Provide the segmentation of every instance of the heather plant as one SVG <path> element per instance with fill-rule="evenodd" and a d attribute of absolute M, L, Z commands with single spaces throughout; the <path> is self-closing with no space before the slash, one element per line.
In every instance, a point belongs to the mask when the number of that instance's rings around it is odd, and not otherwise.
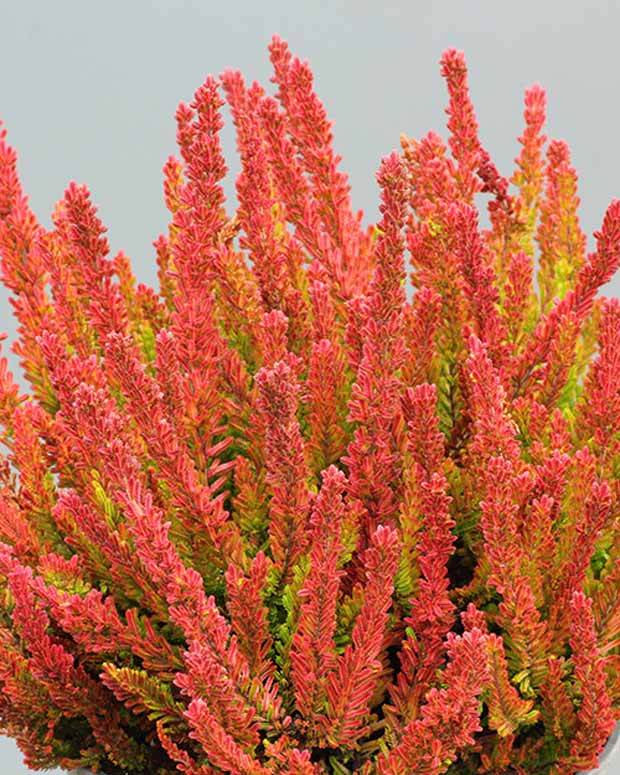
<path fill-rule="evenodd" d="M 578 218 L 577 177 L 564 142 L 544 138 L 545 92 L 535 85 L 525 95 L 525 124 L 514 174 L 503 178 L 480 143 L 463 54 L 449 49 L 440 62 L 449 93 L 447 144 L 434 132 L 418 140 L 407 138 L 379 167 L 380 219 L 370 227 L 354 212 L 324 107 L 315 94 L 310 68 L 275 37 L 270 46 L 276 97 L 232 71 L 208 80 L 176 113 L 179 153 L 164 166 L 164 197 L 170 213 L 169 230 L 155 241 L 159 288 L 137 283 L 125 254 L 112 255 L 87 188 L 71 183 L 54 211 L 51 229 L 40 226 L 23 193 L 5 133 L 0 142 L 0 241 L 2 274 L 19 327 L 15 349 L 29 390 L 25 393 L 0 360 L 0 723 L 33 768 L 82 766 L 106 773 L 213 775 L 571 774 L 594 766 L 620 714 L 620 302 L 598 294 L 620 264 L 620 201 L 611 203 L 590 254 Z M 219 142 L 226 102 L 232 115 L 241 162 L 235 213 L 227 209 L 222 186 L 227 170 Z M 479 223 L 479 207 L 489 211 L 484 229 Z"/>

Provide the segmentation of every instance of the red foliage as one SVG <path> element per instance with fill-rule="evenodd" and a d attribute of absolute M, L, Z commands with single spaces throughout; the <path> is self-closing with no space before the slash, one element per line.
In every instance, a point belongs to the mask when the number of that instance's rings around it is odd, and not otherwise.
<path fill-rule="evenodd" d="M 32 768 L 84 766 L 107 774 L 272 775 L 568 773 L 594 766 L 620 712 L 620 303 L 596 296 L 620 265 L 620 200 L 610 204 L 590 255 L 579 224 L 577 178 L 566 143 L 545 138 L 546 93 L 537 85 L 526 91 L 521 149 L 511 179 L 502 176 L 480 143 L 464 56 L 451 49 L 441 59 L 449 94 L 447 143 L 432 132 L 384 158 L 378 172 L 380 220 L 367 228 L 351 205 L 349 185 L 309 68 L 277 37 L 270 44 L 276 97 L 232 71 L 209 78 L 176 114 L 179 155 L 164 164 L 164 199 L 171 216 L 167 232 L 155 241 L 159 289 L 137 284 L 125 254 L 112 255 L 89 190 L 72 182 L 54 211 L 51 229 L 39 225 L 20 186 L 16 154 L 0 133 L 0 272 L 18 323 L 15 351 L 30 389 L 22 390 L 0 357 L 0 732 L 14 736 Z M 222 184 L 227 171 L 220 140 L 225 102 L 230 106 L 241 164 L 236 212 L 228 213 Z M 480 229 L 480 200 L 486 200 L 490 228 Z"/>

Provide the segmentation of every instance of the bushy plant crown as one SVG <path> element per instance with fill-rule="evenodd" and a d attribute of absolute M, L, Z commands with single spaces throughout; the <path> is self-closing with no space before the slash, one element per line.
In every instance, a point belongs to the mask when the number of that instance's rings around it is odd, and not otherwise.
<path fill-rule="evenodd" d="M 480 143 L 463 54 L 449 49 L 440 62 L 449 93 L 447 144 L 434 132 L 418 140 L 402 136 L 402 149 L 384 158 L 378 172 L 380 220 L 368 227 L 353 209 L 324 107 L 315 94 L 311 70 L 276 37 L 270 46 L 277 96 L 231 72 L 208 79 L 176 113 L 179 153 L 164 164 L 164 197 L 171 216 L 167 233 L 156 240 L 159 289 L 137 283 L 125 254 L 112 255 L 87 188 L 71 183 L 54 211 L 51 229 L 40 226 L 23 193 L 5 132 L 0 141 L 0 268 L 18 323 L 17 354 L 30 389 L 25 394 L 0 360 L 0 727 L 17 740 L 31 768 L 86 766 L 107 773 L 272 775 L 565 774 L 594 766 L 620 712 L 620 301 L 598 295 L 620 264 L 620 201 L 611 203 L 590 254 L 578 218 L 577 178 L 566 143 L 544 138 L 545 92 L 535 85 L 525 95 L 525 123 L 514 175 L 503 178 Z M 227 211 L 222 184 L 227 171 L 220 144 L 224 103 L 231 109 L 241 162 L 235 213 Z M 488 229 L 479 225 L 478 206 L 488 208 Z"/>

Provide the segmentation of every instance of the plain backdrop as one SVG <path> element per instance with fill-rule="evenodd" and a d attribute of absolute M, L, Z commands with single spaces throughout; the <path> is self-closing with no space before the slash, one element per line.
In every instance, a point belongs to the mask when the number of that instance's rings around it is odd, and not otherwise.
<path fill-rule="evenodd" d="M 568 140 L 580 178 L 582 224 L 589 236 L 599 225 L 609 200 L 620 195 L 619 60 L 620 4 L 615 0 L 588 2 L 565 0 L 408 0 L 403 2 L 258 0 L 158 0 L 70 0 L 0 0 L 0 116 L 8 128 L 10 142 L 19 150 L 21 175 L 35 211 L 44 225 L 70 179 L 88 184 L 108 228 L 113 252 L 122 248 L 132 259 L 139 280 L 151 283 L 155 280 L 153 240 L 167 225 L 161 190 L 161 168 L 167 156 L 175 151 L 174 111 L 179 100 L 189 100 L 206 75 L 233 67 L 266 84 L 271 74 L 266 47 L 274 32 L 288 40 L 294 52 L 312 63 L 318 91 L 335 123 L 335 142 L 351 181 L 353 202 L 371 221 L 377 218 L 377 189 L 374 177 L 381 157 L 398 147 L 400 132 L 418 137 L 430 130 L 444 131 L 446 96 L 437 61 L 446 47 L 463 48 L 469 62 L 471 90 L 481 128 L 481 139 L 504 174 L 510 174 L 522 125 L 523 91 L 536 81 L 548 89 L 548 136 Z M 0 739 L 0 774 L 28 773 L 11 741 Z M 223 138 L 231 172 L 226 191 L 234 202 L 234 139 L 229 125 Z M 0 330 L 14 331 L 5 292 L 0 291 Z M 618 280 L 606 292 L 617 295 Z"/>

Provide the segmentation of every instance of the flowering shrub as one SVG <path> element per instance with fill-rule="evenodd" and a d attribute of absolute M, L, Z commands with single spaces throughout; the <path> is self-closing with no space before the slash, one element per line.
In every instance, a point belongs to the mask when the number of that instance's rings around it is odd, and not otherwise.
<path fill-rule="evenodd" d="M 156 241 L 159 290 L 136 283 L 124 253 L 112 256 L 87 189 L 71 183 L 55 210 L 51 230 L 39 225 L 20 188 L 15 154 L 3 137 L 0 147 L 0 240 L 3 276 L 19 326 L 15 349 L 31 389 L 26 396 L 0 361 L 0 416 L 5 453 L 0 470 L 0 720 L 34 768 L 84 766 L 107 773 L 279 775 L 450 773 L 571 773 L 594 766 L 620 712 L 620 302 L 596 295 L 620 264 L 620 202 L 611 203 L 590 255 L 578 220 L 577 178 L 565 143 L 544 138 L 545 94 L 538 86 L 527 90 L 520 154 L 511 180 L 501 177 L 479 140 L 462 54 L 447 50 L 440 63 L 449 90 L 448 146 L 433 132 L 384 158 L 378 172 L 381 220 L 367 229 L 353 210 L 324 108 L 313 91 L 311 71 L 276 37 L 270 47 L 277 98 L 233 72 L 209 79 L 177 113 L 179 155 L 164 165 L 164 195 L 171 216 L 168 232 Z M 241 161 L 235 215 L 226 212 L 222 184 L 226 169 L 219 142 L 224 97 L 232 113 Z M 475 202 L 488 206 L 489 228 L 480 229 Z M 414 293 L 407 293 L 407 261 Z"/>

